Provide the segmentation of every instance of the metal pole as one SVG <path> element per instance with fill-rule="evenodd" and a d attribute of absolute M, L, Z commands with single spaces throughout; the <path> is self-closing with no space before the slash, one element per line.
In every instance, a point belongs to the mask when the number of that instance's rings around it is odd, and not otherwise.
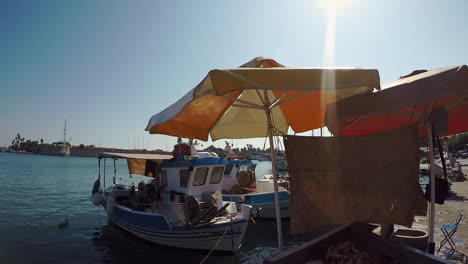
<path fill-rule="evenodd" d="M 434 241 L 435 211 L 435 174 L 434 155 L 434 151 L 432 131 L 432 125 L 430 121 L 427 121 L 426 124 L 427 133 L 429 148 L 430 173 L 431 196 L 430 210 L 429 229 L 429 237 L 428 252 L 434 255 L 435 245 Z"/>
<path fill-rule="evenodd" d="M 106 158 L 104 158 L 104 162 L 103 175 L 103 185 L 104 187 L 103 187 L 105 191 L 105 187 L 106 180 L 105 175 L 106 177 Z"/>
<path fill-rule="evenodd" d="M 271 115 L 271 111 L 268 107 L 265 111 L 267 119 L 268 129 L 268 134 L 270 146 L 270 154 L 272 166 L 273 179 L 274 185 L 275 210 L 277 228 L 278 244 L 279 252 L 282 252 L 283 241 L 282 238 L 282 233 L 281 218 L 279 201 L 278 186 L 278 181 L 276 167 L 276 161 L 274 148 L 273 137 L 273 128 Z"/>

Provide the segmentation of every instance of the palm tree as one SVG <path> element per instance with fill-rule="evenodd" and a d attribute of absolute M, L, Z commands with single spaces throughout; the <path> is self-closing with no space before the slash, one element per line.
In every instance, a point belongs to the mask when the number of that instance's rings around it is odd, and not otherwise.
<path fill-rule="evenodd" d="M 12 148 L 17 151 L 18 150 L 20 149 L 20 143 L 24 142 L 25 139 L 21 137 L 21 136 L 18 132 L 17 135 L 12 142 Z"/>
<path fill-rule="evenodd" d="M 18 133 L 14 140 L 14 148 L 16 151 L 19 150 L 19 146 L 21 137 L 19 133 Z"/>
<path fill-rule="evenodd" d="M 22 146 L 23 144 L 22 143 L 26 140 L 23 138 L 20 139 L 20 145 L 19 143 L 20 149 L 21 150 L 22 150 Z M 19 135 L 19 134 L 18 133 L 18 135 Z"/>

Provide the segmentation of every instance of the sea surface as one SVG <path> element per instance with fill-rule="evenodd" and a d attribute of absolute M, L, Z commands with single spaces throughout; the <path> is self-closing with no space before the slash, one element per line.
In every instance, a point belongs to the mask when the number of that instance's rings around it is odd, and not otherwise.
<path fill-rule="evenodd" d="M 102 207 L 94 206 L 90 200 L 92 186 L 98 175 L 98 163 L 96 158 L 61 157 L 24 154 L 0 153 L 0 263 L 168 263 L 200 263 L 209 252 L 205 251 L 179 249 L 153 244 L 137 238 L 109 222 Z M 268 255 L 276 251 L 277 244 L 276 225 L 274 220 L 259 220 L 256 224 L 250 222 L 242 247 L 236 255 L 225 253 L 212 253 L 205 263 L 241 263 Z M 125 160 L 117 160 L 116 165 L 117 182 L 138 184 L 142 179 L 147 182 L 148 178 L 136 176 L 130 179 Z M 289 235 L 289 222 L 283 221 L 284 242 L 286 250 L 326 231 L 320 231 L 307 237 L 296 237 Z M 107 160 L 106 168 L 106 187 L 112 183 L 113 167 L 112 160 Z M 68 227 L 58 228 L 64 218 L 68 219 Z M 101 178 L 105 167 L 101 164 Z"/>

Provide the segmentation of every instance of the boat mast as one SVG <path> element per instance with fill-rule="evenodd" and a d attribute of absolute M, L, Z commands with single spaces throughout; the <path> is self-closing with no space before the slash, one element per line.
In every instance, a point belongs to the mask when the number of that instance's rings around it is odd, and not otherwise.
<path fill-rule="evenodd" d="M 67 121 L 65 118 L 64 132 L 64 136 L 63 141 L 64 145 L 66 145 L 66 127 Z"/>
<path fill-rule="evenodd" d="M 70 153 L 69 152 L 67 144 L 66 133 L 67 120 L 65 118 L 64 131 L 63 146 L 63 150 L 64 156 L 69 156 Z"/>

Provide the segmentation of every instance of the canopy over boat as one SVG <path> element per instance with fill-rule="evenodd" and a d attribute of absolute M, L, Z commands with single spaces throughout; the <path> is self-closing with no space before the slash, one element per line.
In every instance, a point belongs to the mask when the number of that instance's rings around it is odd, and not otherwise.
<path fill-rule="evenodd" d="M 174 157 L 173 156 L 169 154 L 160 154 L 140 153 L 119 153 L 105 152 L 101 152 L 98 157 L 117 158 L 137 159 L 148 160 L 159 161 L 168 160 Z"/>
<path fill-rule="evenodd" d="M 157 154 L 135 153 L 119 153 L 103 152 L 98 155 L 99 158 L 113 158 L 111 159 L 123 158 L 127 159 L 129 174 L 136 174 L 149 177 L 154 177 L 157 172 L 157 168 L 159 164 L 174 157 L 172 155 L 162 154 Z"/>

